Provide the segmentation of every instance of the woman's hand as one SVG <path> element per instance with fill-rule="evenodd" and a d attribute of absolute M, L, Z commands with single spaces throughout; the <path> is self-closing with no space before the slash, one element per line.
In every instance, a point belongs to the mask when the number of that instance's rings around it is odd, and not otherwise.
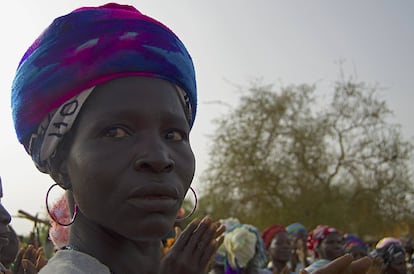
<path fill-rule="evenodd" d="M 41 268 L 47 264 L 47 260 L 42 247 L 36 249 L 33 245 L 29 245 L 21 248 L 18 253 L 15 260 L 14 265 L 12 272 L 14 274 L 34 274 L 38 273 Z"/>
<path fill-rule="evenodd" d="M 209 266 L 218 248 L 222 243 L 224 238 L 222 235 L 226 228 L 218 222 L 213 222 L 209 216 L 207 216 L 200 221 L 198 218 L 192 221 L 177 237 L 178 237 L 171 248 L 161 260 L 161 269 L 160 273 L 165 274 L 169 273 L 192 274 L 198 274 L 207 272 Z"/>
<path fill-rule="evenodd" d="M 321 268 L 311 273 L 314 274 L 366 274 L 368 270 L 372 264 L 372 259 L 368 257 L 364 257 L 358 260 L 354 261 L 351 255 L 347 254 L 338 258 Z M 300 274 L 310 274 L 306 271 L 301 269 Z"/>

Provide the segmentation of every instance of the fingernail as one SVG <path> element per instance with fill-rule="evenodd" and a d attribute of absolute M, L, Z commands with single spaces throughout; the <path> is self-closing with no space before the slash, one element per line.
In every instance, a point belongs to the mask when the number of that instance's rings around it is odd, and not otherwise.
<path fill-rule="evenodd" d="M 202 219 L 202 223 L 204 223 L 209 224 L 211 221 L 211 217 L 210 216 L 206 216 Z"/>

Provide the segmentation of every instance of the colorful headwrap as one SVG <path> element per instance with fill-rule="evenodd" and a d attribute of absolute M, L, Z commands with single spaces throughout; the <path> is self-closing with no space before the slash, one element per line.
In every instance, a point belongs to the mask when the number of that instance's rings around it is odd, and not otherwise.
<path fill-rule="evenodd" d="M 385 247 L 393 243 L 397 244 L 402 245 L 402 243 L 399 239 L 392 237 L 385 237 L 380 240 L 379 239 L 378 243 L 377 243 L 375 248 L 377 249 Z"/>
<path fill-rule="evenodd" d="M 116 78 L 131 76 L 142 76 L 162 78 L 174 84 L 183 98 L 185 105 L 188 109 L 188 120 L 192 127 L 196 113 L 197 99 L 195 73 L 192 60 L 183 43 L 169 28 L 154 19 L 142 14 L 132 6 L 111 3 L 103 6 L 80 8 L 64 16 L 55 19 L 52 23 L 31 46 L 24 55 L 19 64 L 12 87 L 12 113 L 17 136 L 40 170 L 47 173 L 46 161 L 53 153 L 53 147 L 67 131 L 75 119 L 81 105 L 95 86 Z M 48 137 L 57 139 L 57 142 L 48 140 L 46 145 L 51 151 L 42 151 L 41 146 Z"/>
<path fill-rule="evenodd" d="M 318 225 L 314 230 L 310 232 L 308 236 L 307 247 L 310 250 L 314 253 L 315 257 L 318 257 L 318 254 L 316 250 L 317 248 L 324 239 L 331 233 L 339 233 L 338 230 L 332 227 L 325 225 Z"/>
<path fill-rule="evenodd" d="M 358 247 L 362 248 L 368 252 L 368 247 L 365 242 L 355 235 L 351 234 L 345 234 L 344 239 L 345 237 L 344 251 L 347 253 L 351 253 L 354 248 Z"/>
<path fill-rule="evenodd" d="M 228 219 L 230 225 L 226 231 L 223 244 L 219 248 L 215 257 L 215 263 L 223 266 L 226 274 L 232 274 L 243 273 L 243 270 L 250 262 L 254 268 L 259 269 L 265 267 L 266 257 L 263 241 L 259 234 L 259 230 L 254 226 L 247 224 L 239 224 L 237 219 Z"/>
<path fill-rule="evenodd" d="M 300 233 L 303 232 L 305 234 L 307 234 L 307 230 L 305 226 L 298 222 L 290 224 L 286 228 L 287 233 L 288 231 L 289 236 L 295 236 Z"/>
<path fill-rule="evenodd" d="M 267 250 L 269 247 L 271 243 L 273 238 L 279 233 L 282 232 L 286 232 L 286 230 L 284 226 L 277 224 L 275 225 L 273 225 L 267 228 L 262 232 L 261 236 L 264 242 L 265 249 Z"/>
<path fill-rule="evenodd" d="M 405 250 L 400 240 L 396 238 L 389 237 L 385 237 L 378 242 L 375 249 L 371 254 L 373 257 L 378 256 L 379 256 L 383 259 L 385 267 L 386 266 L 388 266 L 392 261 L 398 257 L 403 256 L 401 257 L 405 258 Z"/>

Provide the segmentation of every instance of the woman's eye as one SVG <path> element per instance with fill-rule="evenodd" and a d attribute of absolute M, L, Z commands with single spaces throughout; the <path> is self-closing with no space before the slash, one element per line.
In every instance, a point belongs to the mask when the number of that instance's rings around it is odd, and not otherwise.
<path fill-rule="evenodd" d="M 182 133 L 182 132 L 175 130 L 174 131 L 170 131 L 166 133 L 166 139 L 174 141 L 180 141 L 185 140 L 185 134 Z"/>
<path fill-rule="evenodd" d="M 124 137 L 129 136 L 128 132 L 122 128 L 118 127 L 112 127 L 114 128 L 107 129 L 105 132 L 105 137 L 117 138 L 121 138 Z"/>

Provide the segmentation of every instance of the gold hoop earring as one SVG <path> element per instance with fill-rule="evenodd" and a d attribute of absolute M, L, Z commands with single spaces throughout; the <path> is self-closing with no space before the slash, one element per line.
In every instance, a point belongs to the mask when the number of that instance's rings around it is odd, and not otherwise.
<path fill-rule="evenodd" d="M 78 208 L 76 204 L 75 203 L 74 212 L 74 213 L 69 223 L 66 224 L 62 223 L 55 218 L 53 214 L 51 214 L 48 203 L 48 200 L 50 192 L 55 186 L 59 186 L 60 185 L 56 183 L 52 185 L 51 185 L 46 194 L 46 208 L 49 215 L 52 220 L 58 224 L 62 226 L 69 226 L 74 223 L 77 214 Z"/>
<path fill-rule="evenodd" d="M 176 222 L 179 223 L 177 222 L 182 222 L 192 216 L 196 210 L 198 204 L 198 200 L 197 195 L 194 189 L 190 186 L 189 188 L 192 192 L 194 196 L 195 200 L 195 203 L 193 208 L 191 212 L 186 216 L 182 218 L 176 218 Z"/>

